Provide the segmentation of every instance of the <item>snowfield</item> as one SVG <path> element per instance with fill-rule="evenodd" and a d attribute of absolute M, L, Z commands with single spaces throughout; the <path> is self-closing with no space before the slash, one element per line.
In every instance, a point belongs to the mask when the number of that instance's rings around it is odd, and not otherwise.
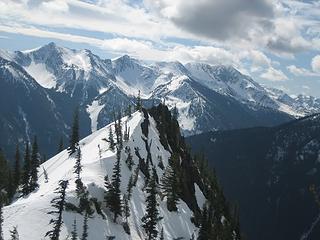
<path fill-rule="evenodd" d="M 131 235 L 126 234 L 121 224 L 125 220 L 118 217 L 118 223 L 113 223 L 113 214 L 105 207 L 104 198 L 104 178 L 107 173 L 110 179 L 116 159 L 116 153 L 110 150 L 107 142 L 102 139 L 107 137 L 112 123 L 97 131 L 80 141 L 83 170 L 81 174 L 82 181 L 87 187 L 91 197 L 97 198 L 102 204 L 102 209 L 107 219 L 96 213 L 88 220 L 89 230 L 89 240 L 98 240 L 106 239 L 106 236 L 114 236 L 119 240 L 134 239 L 146 239 L 141 220 L 145 212 L 145 201 L 146 193 L 142 190 L 144 186 L 144 176 L 140 171 L 136 187 L 133 186 L 132 197 L 129 203 L 131 215 L 128 219 Z M 46 232 L 52 228 L 49 222 L 52 217 L 46 213 L 51 209 L 50 201 L 56 196 L 53 192 L 57 187 L 60 180 L 69 180 L 69 185 L 67 191 L 67 202 L 76 203 L 75 184 L 76 176 L 72 171 L 75 164 L 75 157 L 69 157 L 68 151 L 64 150 L 40 166 L 39 171 L 39 189 L 24 198 L 20 198 L 10 205 L 4 208 L 4 239 L 9 239 L 11 229 L 17 225 L 21 240 L 34 240 L 49 239 L 44 237 Z M 163 227 L 165 240 L 177 238 L 190 239 L 193 233 L 197 238 L 198 228 L 189 220 L 193 215 L 187 204 L 180 200 L 177 212 L 168 212 L 165 200 L 159 200 L 160 215 L 164 218 L 158 224 L 159 233 Z M 140 125 L 144 118 L 142 113 L 136 112 L 129 118 L 122 118 L 123 124 L 127 121 L 130 132 L 129 141 L 124 142 L 124 148 L 129 145 L 136 166 L 139 160 L 134 153 L 134 147 L 140 148 L 140 155 L 145 158 L 147 154 Z M 157 166 L 158 156 L 162 157 L 164 165 L 168 165 L 169 152 L 164 149 L 159 140 L 159 136 L 154 119 L 149 117 L 150 122 L 149 129 L 148 142 L 152 141 L 151 149 L 152 157 L 158 176 L 162 177 L 163 171 Z M 75 212 L 64 211 L 63 218 L 63 224 L 60 239 L 67 239 L 71 232 L 74 219 L 77 219 L 77 233 L 81 236 L 82 232 L 83 216 Z M 127 184 L 132 173 L 125 163 L 126 153 L 122 149 L 121 158 L 121 188 L 122 194 L 126 193 Z M 196 197 L 199 205 L 203 204 L 206 200 L 200 189 L 196 185 Z M 49 180 L 45 183 L 43 168 L 47 171 Z M 98 145 L 102 151 L 100 159 Z"/>

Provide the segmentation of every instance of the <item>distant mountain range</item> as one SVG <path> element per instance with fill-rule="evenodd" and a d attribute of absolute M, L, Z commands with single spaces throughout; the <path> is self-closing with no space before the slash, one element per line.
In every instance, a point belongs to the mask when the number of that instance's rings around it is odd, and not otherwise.
<path fill-rule="evenodd" d="M 195 152 L 203 153 L 207 157 L 210 166 L 214 167 L 218 178 L 228 199 L 239 207 L 241 228 L 248 240 L 281 240 L 285 239 L 300 240 L 315 240 L 320 238 L 320 222 L 319 207 L 316 202 L 316 198 L 309 189 L 314 184 L 317 192 L 319 192 L 320 166 L 320 113 L 297 120 L 275 127 L 259 127 L 244 129 L 211 132 L 189 137 L 187 141 Z"/>
<path fill-rule="evenodd" d="M 0 115 L 5 116 L 2 120 L 1 132 L 7 132 L 0 140 L 3 147 L 9 146 L 18 141 L 22 141 L 30 138 L 36 134 L 42 139 L 44 151 L 50 155 L 54 154 L 52 145 L 58 141 L 58 134 L 65 138 L 70 126 L 72 112 L 79 103 L 82 116 L 82 134 L 86 135 L 104 126 L 112 120 L 113 112 L 125 109 L 128 104 L 134 104 L 134 100 L 140 90 L 145 105 L 149 106 L 163 101 L 172 109 L 175 105 L 178 110 L 178 120 L 185 136 L 212 130 L 231 129 L 256 126 L 273 126 L 299 117 L 318 112 L 320 108 L 320 99 L 301 95 L 294 98 L 279 90 L 267 88 L 259 84 L 248 76 L 242 74 L 231 66 L 213 66 L 201 63 L 190 63 L 184 65 L 178 62 L 164 62 L 146 63 L 130 57 L 126 55 L 113 60 L 107 59 L 102 59 L 88 50 L 75 50 L 57 46 L 54 42 L 33 50 L 9 52 L 0 50 L 0 73 L 1 84 L 6 84 L 6 88 L 0 88 L 0 95 L 12 94 L 4 101 L 0 102 Z M 45 133 L 36 128 L 39 120 L 45 129 L 53 129 L 60 132 L 49 137 L 50 141 L 41 136 Z M 26 99 L 13 106 L 21 108 L 10 113 L 11 118 L 2 110 L 11 106 L 11 98 Z M 14 89 L 24 87 L 30 89 L 31 95 L 27 91 Z M 39 100 L 32 94 L 40 94 L 44 97 Z M 40 113 L 41 105 L 44 109 L 38 117 L 36 113 Z M 13 130 L 9 134 L 8 125 Z"/>

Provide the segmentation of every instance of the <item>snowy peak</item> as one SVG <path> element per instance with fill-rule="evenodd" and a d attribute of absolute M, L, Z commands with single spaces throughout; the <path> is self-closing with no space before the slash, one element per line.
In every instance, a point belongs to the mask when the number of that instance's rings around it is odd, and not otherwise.
<path fill-rule="evenodd" d="M 110 72 L 112 72 L 112 68 L 108 62 L 99 58 L 90 51 L 86 49 L 82 50 L 76 50 L 58 46 L 54 43 L 50 43 L 46 45 L 35 49 L 19 52 L 21 51 L 14 52 L 14 61 L 24 67 L 27 72 L 37 80 L 39 84 L 46 88 L 53 88 L 60 92 L 66 92 L 68 95 L 77 97 L 81 102 L 89 100 L 97 96 L 101 90 L 107 88 L 109 85 L 109 79 L 114 79 Z"/>
<path fill-rule="evenodd" d="M 30 50 L 24 51 L 22 53 L 28 56 L 37 63 L 39 62 L 51 64 L 55 63 L 64 64 L 64 68 L 74 68 L 78 70 L 90 71 L 92 67 L 91 64 L 91 60 L 90 56 L 93 54 L 88 50 L 77 50 L 61 47 L 52 42 L 48 44 L 38 48 Z"/>
<path fill-rule="evenodd" d="M 134 68 L 141 65 L 141 64 L 137 59 L 133 58 L 132 58 L 128 55 L 124 55 L 112 61 L 112 63 L 115 73 L 116 74 L 120 72 L 124 71 L 128 68 Z"/>

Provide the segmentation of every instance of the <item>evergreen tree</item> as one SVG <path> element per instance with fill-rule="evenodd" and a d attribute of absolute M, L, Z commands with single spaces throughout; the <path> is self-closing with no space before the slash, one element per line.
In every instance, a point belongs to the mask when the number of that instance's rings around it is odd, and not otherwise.
<path fill-rule="evenodd" d="M 35 189 L 39 187 L 38 180 L 38 169 L 40 164 L 39 159 L 38 146 L 37 142 L 37 138 L 35 135 L 34 140 L 32 147 L 32 150 L 30 166 L 30 192 L 34 191 Z"/>
<path fill-rule="evenodd" d="M 86 211 L 84 218 L 83 227 L 83 231 L 82 235 L 81 240 L 87 240 L 88 236 L 88 219 L 89 215 Z"/>
<path fill-rule="evenodd" d="M 102 157 L 102 151 L 100 147 L 100 144 L 98 144 L 98 151 L 99 159 L 103 158 Z"/>
<path fill-rule="evenodd" d="M 59 141 L 58 150 L 57 154 L 58 152 L 59 154 L 62 150 L 63 152 L 64 146 L 63 137 L 61 137 Z"/>
<path fill-rule="evenodd" d="M 179 200 L 179 193 L 178 195 L 179 188 L 178 183 L 177 174 L 174 167 L 173 166 L 169 164 L 166 168 L 162 178 L 161 181 L 161 187 L 163 195 L 167 197 L 167 207 L 169 211 L 177 211 L 177 204 Z"/>
<path fill-rule="evenodd" d="M 19 188 L 18 187 L 20 183 L 21 170 L 20 163 L 21 159 L 20 155 L 20 151 L 18 145 L 16 147 L 15 157 L 14 172 L 14 184 L 15 188 Z"/>
<path fill-rule="evenodd" d="M 136 111 L 142 111 L 142 103 L 140 94 L 140 90 L 139 89 L 138 96 L 136 99 Z"/>
<path fill-rule="evenodd" d="M 61 226 L 63 222 L 62 217 L 63 211 L 65 206 L 66 190 L 68 186 L 68 181 L 66 180 L 63 180 L 59 181 L 59 186 L 55 191 L 55 193 L 59 194 L 59 196 L 54 198 L 51 202 L 52 206 L 55 210 L 50 211 L 46 214 L 57 215 L 57 219 L 51 219 L 49 224 L 53 224 L 53 230 L 48 231 L 45 236 L 49 236 L 51 240 L 59 240 L 60 233 L 61 229 Z"/>
<path fill-rule="evenodd" d="M 89 194 L 81 179 L 81 177 L 80 175 L 82 171 L 82 167 L 81 162 L 82 159 L 81 150 L 79 146 L 76 151 L 76 161 L 74 167 L 74 172 L 72 172 L 76 174 L 76 181 L 75 179 L 76 187 L 76 192 L 77 196 L 80 200 L 80 209 L 83 210 L 87 209 L 88 208 L 90 203 L 89 204 L 88 196 Z"/>
<path fill-rule="evenodd" d="M 147 240 L 152 240 L 157 239 L 158 231 L 156 227 L 157 223 L 162 219 L 159 215 L 158 205 L 159 205 L 157 201 L 157 194 L 156 171 L 157 170 L 153 169 L 152 174 L 148 182 L 148 185 L 146 190 L 148 194 L 147 198 L 146 199 L 146 211 L 145 215 L 141 219 L 143 224 L 142 226 L 145 230 L 147 234 Z"/>
<path fill-rule="evenodd" d="M 160 236 L 160 240 L 164 240 L 164 231 L 162 226 Z"/>
<path fill-rule="evenodd" d="M 30 167 L 31 169 L 30 160 L 29 145 L 30 144 L 26 143 L 24 159 L 23 175 L 22 178 L 22 193 L 24 196 L 29 194 L 30 192 L 30 183 L 29 185 L 30 177 Z"/>
<path fill-rule="evenodd" d="M 108 140 L 110 149 L 113 151 L 115 150 L 115 146 L 114 137 L 112 129 L 112 126 L 110 126 L 109 129 L 109 133 Z"/>
<path fill-rule="evenodd" d="M 71 240 L 78 240 L 77 227 L 77 223 L 75 218 L 72 226 L 73 228 L 71 234 Z"/>
<path fill-rule="evenodd" d="M 10 232 L 11 236 L 11 240 L 19 240 L 19 236 L 18 231 L 16 226 L 14 226 L 12 230 Z"/>
<path fill-rule="evenodd" d="M 120 192 L 121 176 L 121 172 L 120 174 L 121 168 L 120 162 L 121 150 L 117 148 L 117 159 L 113 169 L 113 173 L 111 183 L 107 192 L 106 201 L 107 199 L 107 204 L 111 211 L 112 212 L 114 213 L 114 217 L 113 221 L 116 222 L 117 217 L 122 215 L 121 190 Z"/>
<path fill-rule="evenodd" d="M 127 194 L 128 200 L 130 200 L 132 195 L 133 181 L 133 175 L 131 175 L 128 182 L 127 190 Z"/>
<path fill-rule="evenodd" d="M 122 126 L 121 117 L 121 113 L 119 110 L 118 115 L 118 117 L 116 122 L 115 123 L 115 128 L 117 143 L 119 149 L 121 150 L 123 147 L 123 139 Z"/>
<path fill-rule="evenodd" d="M 81 162 L 82 158 L 81 151 L 80 147 L 77 148 L 76 157 L 76 161 L 74 167 L 74 172 L 72 173 L 75 173 L 77 178 L 78 181 L 81 178 L 80 175 L 82 171 L 82 167 Z"/>
<path fill-rule="evenodd" d="M 126 143 L 129 139 L 129 131 L 128 133 L 129 129 L 128 131 L 127 120 L 125 123 L 125 128 L 123 138 L 123 139 Z"/>
<path fill-rule="evenodd" d="M 130 171 L 131 171 L 134 164 L 133 160 L 133 156 L 132 156 L 130 147 L 126 146 L 125 151 L 125 152 L 127 155 L 126 163 Z"/>
<path fill-rule="evenodd" d="M 128 196 L 124 195 L 123 200 L 124 198 L 124 208 L 123 206 L 124 215 L 126 219 L 126 223 L 128 223 L 128 218 L 130 217 L 130 213 L 129 200 Z"/>
<path fill-rule="evenodd" d="M 45 180 L 45 183 L 49 183 L 47 182 L 49 181 L 48 174 L 45 168 L 43 166 L 43 172 Z"/>
<path fill-rule="evenodd" d="M 70 145 L 68 149 L 69 150 L 69 154 L 72 155 L 74 153 L 75 153 L 79 143 L 79 110 L 77 107 L 74 113 L 73 120 L 72 130 L 70 138 Z"/>

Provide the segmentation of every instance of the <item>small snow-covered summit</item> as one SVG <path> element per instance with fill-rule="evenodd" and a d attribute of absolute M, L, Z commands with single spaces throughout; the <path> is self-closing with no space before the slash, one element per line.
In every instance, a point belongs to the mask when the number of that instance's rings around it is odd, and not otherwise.
<path fill-rule="evenodd" d="M 121 119 L 122 123 L 129 131 L 128 140 L 124 140 L 124 145 L 120 155 L 121 173 L 121 181 L 120 185 L 121 199 L 127 192 L 127 188 L 130 178 L 134 177 L 137 181 L 132 190 L 132 196 L 129 202 L 130 214 L 127 220 L 124 215 L 113 222 L 113 216 L 109 209 L 104 201 L 105 191 L 105 175 L 112 176 L 114 166 L 117 160 L 116 152 L 111 150 L 108 142 L 104 140 L 108 135 L 110 128 L 114 129 L 114 123 L 108 125 L 80 141 L 82 170 L 81 179 L 88 191 L 89 199 L 95 199 L 100 209 L 96 208 L 92 216 L 88 221 L 89 229 L 88 240 L 106 239 L 106 237 L 114 237 L 119 240 L 132 239 L 146 239 L 146 234 L 142 226 L 142 218 L 146 212 L 146 198 L 147 194 L 145 190 L 148 169 L 155 169 L 159 182 L 165 172 L 174 151 L 179 157 L 179 181 L 181 181 L 180 198 L 177 205 L 177 211 L 169 211 L 167 207 L 167 198 L 162 196 L 160 188 L 158 189 L 159 193 L 157 197 L 159 213 L 161 218 L 156 227 L 159 233 L 163 228 L 164 239 L 184 239 L 197 238 L 199 229 L 196 223 L 198 215 L 204 204 L 208 204 L 207 194 L 204 190 L 206 181 L 199 173 L 192 160 L 188 159 L 187 154 L 182 148 L 175 146 L 179 142 L 173 142 L 159 133 L 157 114 L 158 107 L 149 113 L 146 111 L 133 113 L 131 117 L 125 117 Z M 67 192 L 67 202 L 77 205 L 79 201 L 75 192 L 77 176 L 74 172 L 76 156 L 69 156 L 68 150 L 64 150 L 41 165 L 39 169 L 39 189 L 26 197 L 18 199 L 10 205 L 4 208 L 4 237 L 9 239 L 9 231 L 13 226 L 17 226 L 21 240 L 38 239 L 45 239 L 45 233 L 53 227 L 48 225 L 51 216 L 46 213 L 52 209 L 50 203 L 55 196 L 54 192 L 60 180 L 69 180 L 69 185 Z M 77 231 L 80 236 L 82 232 L 83 214 L 70 210 L 64 210 L 61 239 L 67 238 L 71 234 L 73 221 L 77 220 Z M 220 223 L 222 227 L 230 227 L 231 222 L 226 213 L 221 212 L 224 221 Z M 126 162 L 129 150 L 131 152 L 134 166 L 131 170 Z M 127 221 L 130 231 L 130 235 L 124 230 L 123 224 Z M 236 232 L 231 232 L 235 239 L 237 239 Z M 161 124 L 171 124 L 162 120 Z M 189 179 L 182 179 L 184 174 Z M 188 171 L 194 172 L 190 175 Z M 209 191 L 215 192 L 213 188 Z M 177 153 L 176 149 L 180 149 Z"/>

